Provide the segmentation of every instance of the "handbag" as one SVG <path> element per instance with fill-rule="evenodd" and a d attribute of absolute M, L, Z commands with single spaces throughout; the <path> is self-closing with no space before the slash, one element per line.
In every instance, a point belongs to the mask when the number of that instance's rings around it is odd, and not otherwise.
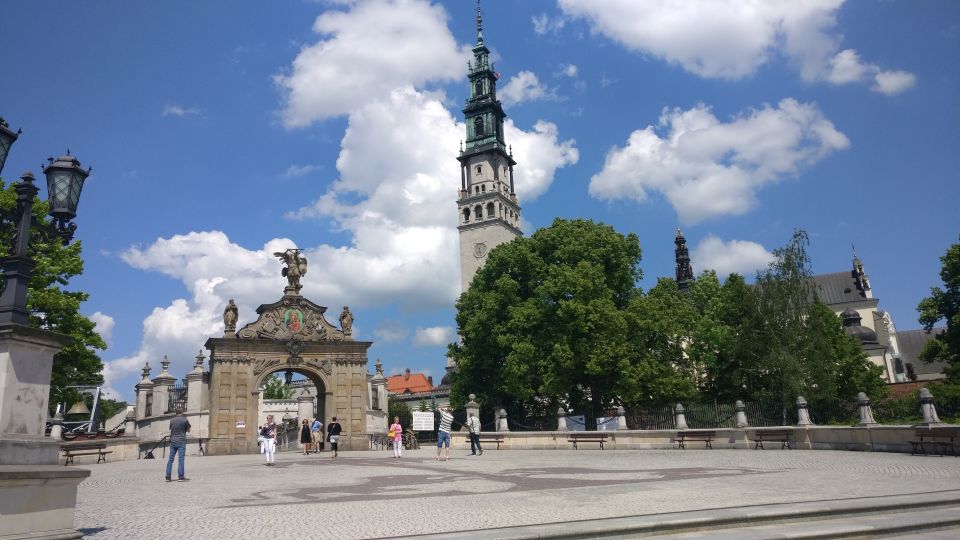
<path fill-rule="evenodd" d="M 396 435 L 394 430 L 390 430 L 387 434 L 388 438 L 395 438 L 395 434 Z"/>

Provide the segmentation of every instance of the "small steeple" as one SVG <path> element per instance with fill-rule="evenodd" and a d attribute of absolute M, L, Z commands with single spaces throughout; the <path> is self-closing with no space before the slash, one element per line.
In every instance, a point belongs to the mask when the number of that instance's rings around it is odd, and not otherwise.
<path fill-rule="evenodd" d="M 689 256 L 688 248 L 686 247 L 685 238 L 679 226 L 676 231 L 675 240 L 676 247 L 675 252 L 675 259 L 676 281 L 679 289 L 684 290 L 688 288 L 694 279 L 694 275 Z"/>
<path fill-rule="evenodd" d="M 852 275 L 856 284 L 856 286 L 863 294 L 865 298 L 873 298 L 871 285 L 868 277 L 865 272 L 862 260 L 858 257 L 855 246 L 852 243 L 853 259 L 853 266 Z"/>

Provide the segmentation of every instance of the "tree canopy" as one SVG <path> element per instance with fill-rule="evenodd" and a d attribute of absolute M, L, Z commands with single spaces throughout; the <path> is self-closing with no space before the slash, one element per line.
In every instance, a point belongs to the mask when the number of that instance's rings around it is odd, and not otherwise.
<path fill-rule="evenodd" d="M 615 405 L 650 405 L 702 400 L 760 400 L 790 406 L 799 394 L 810 400 L 852 399 L 860 390 L 876 397 L 884 392 L 881 368 L 870 363 L 857 340 L 846 333 L 839 318 L 817 298 L 807 253 L 808 237 L 797 230 L 787 245 L 774 251 L 775 259 L 750 286 L 741 275 L 732 274 L 722 283 L 713 271 L 705 272 L 683 291 L 672 278 L 661 278 L 646 294 L 639 289 L 641 251 L 638 238 L 591 221 L 557 219 L 552 226 L 495 248 L 458 302 L 457 322 L 462 340 L 448 351 L 459 367 L 452 384 L 452 403 L 461 404 L 471 392 L 483 406 L 520 407 L 527 414 L 553 414 L 558 404 L 571 411 L 599 413 Z"/>
<path fill-rule="evenodd" d="M 65 247 L 58 241 L 46 242 L 38 233 L 30 244 L 28 254 L 36 263 L 29 285 L 27 307 L 30 312 L 30 325 L 69 336 L 74 340 L 55 355 L 52 371 L 50 394 L 51 414 L 60 401 L 69 404 L 80 398 L 79 394 L 65 387 L 72 385 L 102 385 L 104 381 L 102 374 L 103 365 L 96 351 L 106 349 L 107 345 L 95 329 L 95 324 L 88 318 L 80 313 L 80 305 L 90 297 L 87 292 L 66 290 L 71 278 L 83 273 L 82 242 L 78 240 Z M 0 180 L 0 207 L 5 212 L 11 212 L 15 209 L 17 196 L 13 186 L 6 186 Z M 32 207 L 34 223 L 48 223 L 48 202 L 35 198 Z M 10 250 L 11 230 L 1 230 L 0 235 L 0 256 L 7 256 Z"/>
<path fill-rule="evenodd" d="M 960 383 L 960 242 L 951 245 L 940 259 L 942 264 L 940 275 L 944 288 L 932 287 L 930 296 L 922 299 L 918 306 L 919 320 L 927 332 L 931 332 L 938 322 L 945 321 L 946 330 L 927 343 L 919 356 L 926 362 L 939 361 L 948 363 L 947 376 L 949 381 Z"/>

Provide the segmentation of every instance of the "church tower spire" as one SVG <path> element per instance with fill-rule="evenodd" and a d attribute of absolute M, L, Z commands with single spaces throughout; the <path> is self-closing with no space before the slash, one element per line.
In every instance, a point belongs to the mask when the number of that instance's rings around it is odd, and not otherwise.
<path fill-rule="evenodd" d="M 690 260 L 685 238 L 681 230 L 677 227 L 675 241 L 676 246 L 675 255 L 676 281 L 679 289 L 683 290 L 687 289 L 694 280 L 694 275 Z"/>
<path fill-rule="evenodd" d="M 489 59 L 490 51 L 484 42 L 482 14 L 478 0 L 476 13 L 477 41 L 472 50 L 474 58 L 467 64 L 470 93 L 463 111 L 466 123 L 466 139 L 458 157 L 461 168 L 461 187 L 458 194 L 458 226 L 460 242 L 461 283 L 463 292 L 468 288 L 475 274 L 483 264 L 489 250 L 522 235 L 520 228 L 520 207 L 514 188 L 514 161 L 511 147 L 505 143 L 503 125 L 506 115 L 496 95 L 496 86 L 499 76 Z"/>

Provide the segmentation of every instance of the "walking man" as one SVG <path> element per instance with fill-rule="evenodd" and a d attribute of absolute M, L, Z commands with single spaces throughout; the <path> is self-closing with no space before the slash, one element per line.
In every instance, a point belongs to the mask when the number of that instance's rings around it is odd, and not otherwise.
<path fill-rule="evenodd" d="M 482 450 L 479 438 L 481 427 L 480 421 L 479 420 L 474 413 L 470 413 L 467 425 L 469 430 L 469 434 L 471 447 L 471 455 L 482 455 Z"/>
<path fill-rule="evenodd" d="M 445 456 L 444 461 L 449 461 L 449 451 L 451 440 L 451 428 L 453 419 L 453 415 L 450 411 L 449 407 L 442 407 L 438 409 L 440 416 L 440 422 L 437 439 L 437 453 L 436 460 L 440 461 L 441 448 L 445 446 Z"/>
<path fill-rule="evenodd" d="M 191 425 L 188 420 L 184 417 L 182 409 L 177 408 L 175 412 L 176 416 L 170 420 L 170 452 L 168 461 L 166 466 L 165 477 L 167 482 L 172 481 L 172 467 L 175 455 L 179 455 L 178 466 L 178 481 L 185 481 L 189 480 L 185 475 L 184 465 L 186 445 L 186 433 L 190 431 Z"/>
<path fill-rule="evenodd" d="M 313 450 L 316 454 L 320 452 L 321 445 L 323 441 L 323 434 L 322 430 L 323 424 L 317 417 L 312 424 L 311 431 Z"/>

